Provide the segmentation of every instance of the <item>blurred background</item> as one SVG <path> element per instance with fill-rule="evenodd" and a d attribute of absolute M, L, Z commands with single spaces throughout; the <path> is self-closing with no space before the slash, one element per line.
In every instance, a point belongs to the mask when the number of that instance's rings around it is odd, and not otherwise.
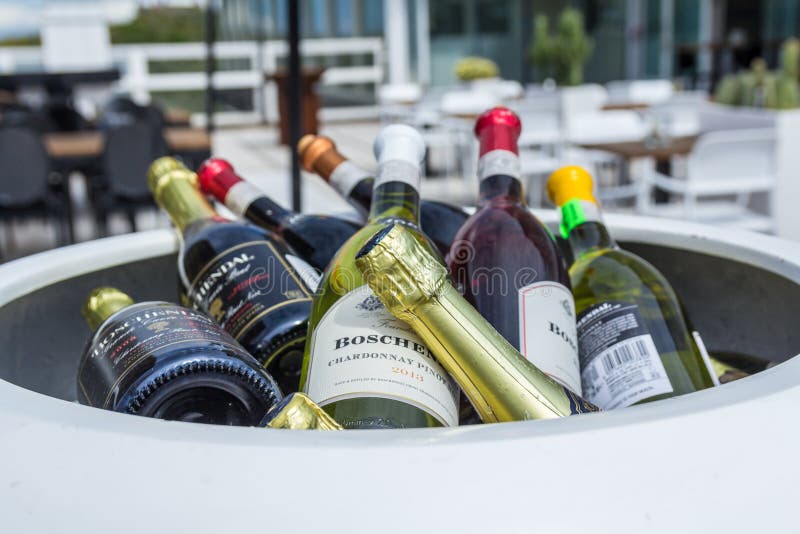
<path fill-rule="evenodd" d="M 68 243 L 169 225 L 153 204 L 143 176 L 150 161 L 159 155 L 175 154 L 193 168 L 211 154 L 229 159 L 240 173 L 285 206 L 292 206 L 291 119 L 298 119 L 301 132 L 332 136 L 340 151 L 360 165 L 373 169 L 372 140 L 382 125 L 400 121 L 419 128 L 428 146 L 423 195 L 463 206 L 475 205 L 477 152 L 471 130 L 475 117 L 490 106 L 507 105 L 522 117 L 521 163 L 530 206 L 548 208 L 542 185 L 551 171 L 564 164 L 581 164 L 592 171 L 605 209 L 693 220 L 800 238 L 800 216 L 792 203 L 800 157 L 792 148 L 800 138 L 800 41 L 800 0 L 361 0 L 209 0 L 0 0 L 0 253 L 3 261 Z M 350 207 L 314 175 L 302 173 L 298 209 L 319 213 L 344 213 Z M 291 87 L 288 64 L 293 13 L 299 30 L 301 63 L 298 83 Z M 290 92 L 299 96 L 300 115 L 290 113 Z"/>

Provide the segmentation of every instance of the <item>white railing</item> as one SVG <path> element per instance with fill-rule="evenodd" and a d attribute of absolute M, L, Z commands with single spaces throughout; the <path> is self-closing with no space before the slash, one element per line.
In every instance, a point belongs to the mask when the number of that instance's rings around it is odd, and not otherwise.
<path fill-rule="evenodd" d="M 177 43 L 171 44 L 113 45 L 112 50 L 113 63 L 120 68 L 122 76 L 115 86 L 120 90 L 129 93 L 138 101 L 149 102 L 153 92 L 201 91 L 206 89 L 206 75 L 203 71 L 153 73 L 150 68 L 151 61 L 205 60 L 206 48 L 204 43 Z M 277 89 L 273 81 L 263 81 L 263 77 L 276 72 L 280 58 L 289 55 L 285 41 L 267 41 L 263 43 L 260 57 L 257 43 L 253 41 L 217 42 L 213 47 L 217 59 L 245 59 L 249 67 L 245 70 L 226 70 L 216 72 L 213 79 L 215 89 L 249 89 L 253 91 L 254 111 L 217 112 L 214 119 L 221 123 L 254 123 L 260 120 L 262 111 L 269 122 L 278 120 L 278 104 Z M 376 90 L 384 78 L 383 40 L 379 38 L 332 38 L 328 39 L 306 39 L 301 42 L 301 54 L 305 56 L 322 57 L 365 55 L 370 58 L 367 65 L 344 67 L 330 67 L 324 73 L 320 82 L 322 86 L 354 84 L 374 84 Z M 2 47 L 0 51 L 0 73 L 42 70 L 42 55 L 40 47 Z M 328 119 L 343 119 L 373 115 L 377 117 L 377 109 L 374 105 L 343 108 L 323 108 L 321 114 Z M 198 113 L 193 119 L 201 123 L 205 117 Z M 259 63 L 263 64 L 263 73 L 258 72 Z"/>

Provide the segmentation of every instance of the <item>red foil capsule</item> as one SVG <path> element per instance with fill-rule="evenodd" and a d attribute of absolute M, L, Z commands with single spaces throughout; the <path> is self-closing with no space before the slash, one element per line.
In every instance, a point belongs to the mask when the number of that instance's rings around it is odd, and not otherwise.
<path fill-rule="evenodd" d="M 201 190 L 207 194 L 211 194 L 223 203 L 229 190 L 235 185 L 243 181 L 235 172 L 231 164 L 226 160 L 219 158 L 211 158 L 202 163 L 197 172 Z"/>
<path fill-rule="evenodd" d="M 483 113 L 476 121 L 474 132 L 480 143 L 480 157 L 493 150 L 506 150 L 518 155 L 518 147 L 517 143 L 521 130 L 521 122 L 518 116 L 512 111 L 505 107 L 495 107 Z"/>

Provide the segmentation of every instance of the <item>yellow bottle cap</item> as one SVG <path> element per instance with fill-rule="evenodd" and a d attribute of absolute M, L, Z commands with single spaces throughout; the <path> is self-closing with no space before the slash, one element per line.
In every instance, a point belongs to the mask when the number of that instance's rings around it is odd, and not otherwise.
<path fill-rule="evenodd" d="M 593 194 L 593 181 L 589 172 L 582 167 L 573 165 L 562 167 L 553 172 L 550 176 L 547 183 L 547 193 L 549 198 L 556 206 L 560 207 L 570 201 L 575 199 L 588 201 L 599 204 Z"/>

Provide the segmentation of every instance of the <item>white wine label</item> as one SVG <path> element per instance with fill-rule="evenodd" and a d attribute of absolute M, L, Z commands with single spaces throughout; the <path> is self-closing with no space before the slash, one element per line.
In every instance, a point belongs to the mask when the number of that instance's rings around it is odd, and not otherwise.
<path fill-rule="evenodd" d="M 574 301 L 571 291 L 563 285 L 556 282 L 547 281 L 534 283 L 519 289 L 519 327 L 520 350 L 523 355 L 545 373 L 578 395 L 582 395 L 577 339 Z"/>
<path fill-rule="evenodd" d="M 372 176 L 371 174 L 350 161 L 344 161 L 337 166 L 331 174 L 329 181 L 334 188 L 344 196 L 347 197 L 355 186 L 361 181 Z"/>
<path fill-rule="evenodd" d="M 405 183 L 418 190 L 420 186 L 420 173 L 419 166 L 406 161 L 394 160 L 390 160 L 380 164 L 373 187 L 377 187 L 388 182 L 400 182 Z"/>
<path fill-rule="evenodd" d="M 364 285 L 340 298 L 322 317 L 311 335 L 311 357 L 304 392 L 321 406 L 345 399 L 372 397 L 395 399 L 415 406 L 430 414 L 445 426 L 457 426 L 459 389 L 451 377 L 436 361 L 430 351 L 408 325 L 390 314 L 368 286 Z"/>
<path fill-rule="evenodd" d="M 312 292 L 316 292 L 321 278 L 321 274 L 309 264 L 300 258 L 291 254 L 286 254 L 285 257 Z"/>
<path fill-rule="evenodd" d="M 511 176 L 520 179 L 521 173 L 519 156 L 512 151 L 500 149 L 496 149 L 488 152 L 481 156 L 478 163 L 478 179 L 481 180 L 491 176 L 502 175 Z"/>
<path fill-rule="evenodd" d="M 251 203 L 258 198 L 264 196 L 264 193 L 250 183 L 244 181 L 240 181 L 233 185 L 226 194 L 224 202 L 227 208 L 239 216 L 243 216 Z"/>
<path fill-rule="evenodd" d="M 647 330 L 636 305 L 624 302 L 610 301 L 587 308 L 579 314 L 577 324 L 578 340 L 584 398 L 604 410 L 626 407 L 654 396 L 672 392 L 673 388 L 651 335 Z"/>

